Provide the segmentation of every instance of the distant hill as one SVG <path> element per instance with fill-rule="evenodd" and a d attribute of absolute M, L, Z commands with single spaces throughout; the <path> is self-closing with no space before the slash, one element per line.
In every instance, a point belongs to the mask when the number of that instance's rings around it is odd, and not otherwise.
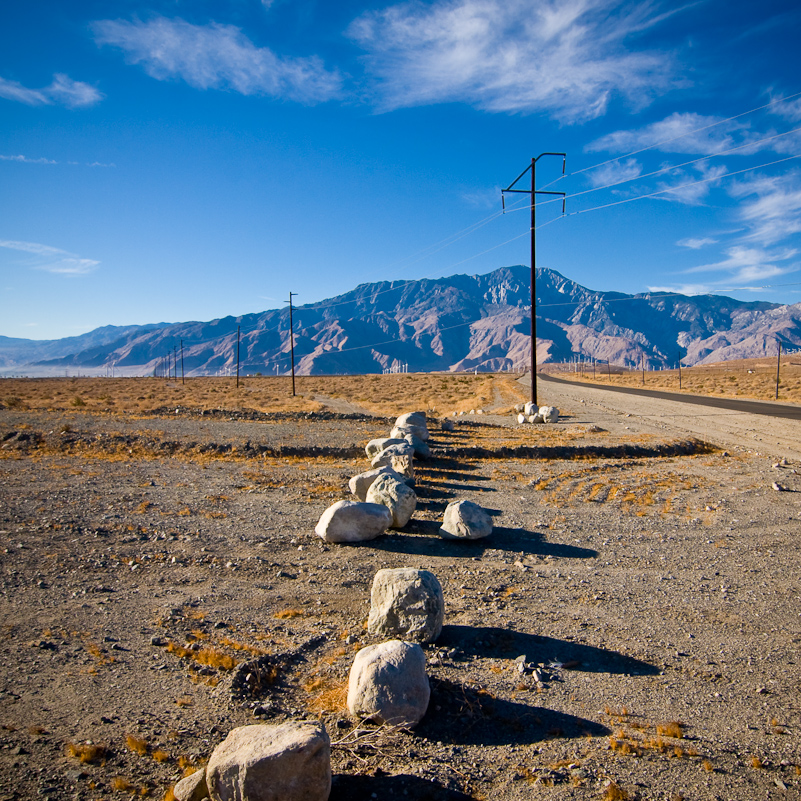
<path fill-rule="evenodd" d="M 371 373 L 408 364 L 409 371 L 498 371 L 529 363 L 529 268 L 513 265 L 482 275 L 364 284 L 338 297 L 294 309 L 296 370 L 301 374 Z M 776 335 L 792 346 L 801 346 L 801 304 L 789 306 L 760 302 L 742 302 L 720 295 L 689 296 L 631 295 L 590 290 L 545 267 L 537 271 L 538 321 L 537 363 L 565 361 L 579 355 L 635 368 L 644 361 L 651 368 L 675 366 L 680 357 L 685 365 L 776 354 Z M 81 336 L 44 342 L 0 337 L 0 366 L 4 371 L 35 375 L 89 373 L 152 374 L 166 354 L 175 354 L 183 341 L 184 368 L 188 375 L 214 374 L 235 368 L 237 326 L 241 328 L 240 363 L 241 374 L 285 374 L 290 370 L 288 308 L 210 321 L 121 327 L 107 326 Z"/>

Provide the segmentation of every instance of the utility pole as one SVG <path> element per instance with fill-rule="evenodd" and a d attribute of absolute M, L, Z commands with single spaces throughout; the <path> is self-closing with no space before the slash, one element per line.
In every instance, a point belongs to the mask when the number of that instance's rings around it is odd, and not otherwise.
<path fill-rule="evenodd" d="M 679 354 L 678 366 L 679 388 L 681 391 L 682 387 L 681 364 L 681 354 Z"/>
<path fill-rule="evenodd" d="M 237 328 L 237 337 L 236 360 L 236 388 L 239 388 L 239 374 L 240 352 L 240 325 Z"/>
<path fill-rule="evenodd" d="M 537 405 L 536 356 L 536 242 L 535 238 L 536 224 L 535 210 L 537 194 L 559 195 L 563 198 L 562 213 L 565 213 L 565 193 L 537 190 L 535 171 L 537 161 L 544 156 L 561 156 L 563 160 L 562 176 L 565 172 L 566 154 L 546 152 L 531 160 L 530 164 L 502 193 L 502 204 L 505 211 L 504 193 L 509 192 L 530 194 L 531 200 L 531 220 L 530 224 L 531 236 L 531 376 L 531 402 Z M 531 190 L 514 189 L 515 184 L 530 170 L 531 172 Z"/>
<path fill-rule="evenodd" d="M 781 345 L 781 340 L 777 339 L 777 346 L 778 350 L 777 359 L 776 387 L 775 395 L 775 399 L 778 400 L 779 396 L 780 369 L 780 362 L 782 346 Z"/>
<path fill-rule="evenodd" d="M 180 342 L 181 360 L 182 380 L 182 384 L 185 384 L 184 363 L 183 348 L 183 343 L 181 338 Z"/>
<path fill-rule="evenodd" d="M 295 383 L 295 372 L 294 349 L 293 315 L 292 297 L 297 295 L 297 293 L 289 292 L 289 299 L 290 329 L 291 368 L 292 382 L 292 395 L 294 398 L 296 394 Z"/>

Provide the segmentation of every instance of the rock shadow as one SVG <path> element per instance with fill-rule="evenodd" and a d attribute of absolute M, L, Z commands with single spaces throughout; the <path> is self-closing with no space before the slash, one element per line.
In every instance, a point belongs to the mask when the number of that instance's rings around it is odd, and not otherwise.
<path fill-rule="evenodd" d="M 474 484 L 463 483 L 458 481 L 440 481 L 435 484 L 423 484 L 418 486 L 416 490 L 420 497 L 432 497 L 453 496 L 453 489 L 462 492 L 477 492 L 481 493 L 492 492 L 496 492 L 496 488 L 482 486 Z"/>
<path fill-rule="evenodd" d="M 514 659 L 524 654 L 528 663 L 559 663 L 565 669 L 595 673 L 607 673 L 633 676 L 640 675 L 656 675 L 661 671 L 654 665 L 618 652 L 584 644 L 497 627 L 476 627 L 454 624 L 446 624 L 437 642 L 438 647 L 456 648 L 465 653 L 487 658 Z"/>
<path fill-rule="evenodd" d="M 432 677 L 429 709 L 438 711 L 429 713 L 414 731 L 425 739 L 461 745 L 520 745 L 534 743 L 549 739 L 609 735 L 611 731 L 602 724 L 563 712 L 494 697 L 487 690 Z"/>
<path fill-rule="evenodd" d="M 474 801 L 474 797 L 459 790 L 447 787 L 436 781 L 430 781 L 420 777 L 408 774 L 386 775 L 362 775 L 334 774 L 329 801 L 373 801 L 376 797 L 385 799 L 406 798 L 418 801 Z"/>
<path fill-rule="evenodd" d="M 546 542 L 542 534 L 518 528 L 495 527 L 489 537 L 478 540 L 457 540 L 445 539 L 439 536 L 440 521 L 412 519 L 400 534 L 424 536 L 400 536 L 387 543 L 384 537 L 369 542 L 375 548 L 413 555 L 429 555 L 433 553 L 442 556 L 470 558 L 478 558 L 487 550 L 507 551 L 511 553 L 545 557 L 574 558 L 584 559 L 597 557 L 597 551 L 561 543 Z M 426 512 L 442 512 L 447 504 L 443 502 L 431 501 L 425 503 Z"/>

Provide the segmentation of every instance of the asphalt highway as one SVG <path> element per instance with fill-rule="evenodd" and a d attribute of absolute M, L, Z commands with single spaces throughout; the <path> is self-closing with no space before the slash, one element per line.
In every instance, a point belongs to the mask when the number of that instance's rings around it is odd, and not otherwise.
<path fill-rule="evenodd" d="M 574 382 L 561 379 L 545 374 L 537 373 L 537 381 L 552 382 L 579 387 L 589 387 L 609 391 L 654 398 L 759 415 L 797 420 L 801 420 L 801 405 L 785 404 L 774 402 L 703 396 L 630 387 L 622 387 L 599 383 Z"/>

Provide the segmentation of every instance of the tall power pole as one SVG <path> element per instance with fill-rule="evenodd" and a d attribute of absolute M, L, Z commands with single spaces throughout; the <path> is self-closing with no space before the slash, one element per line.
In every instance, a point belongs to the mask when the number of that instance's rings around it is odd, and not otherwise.
<path fill-rule="evenodd" d="M 291 365 L 292 383 L 292 395 L 294 398 L 296 394 L 295 387 L 295 372 L 294 349 L 293 315 L 292 297 L 297 295 L 297 293 L 290 292 L 289 297 L 290 332 Z"/>
<path fill-rule="evenodd" d="M 502 191 L 502 203 L 505 209 L 504 193 L 509 192 L 530 194 L 531 200 L 531 242 L 530 246 L 531 256 L 531 402 L 537 405 L 536 352 L 536 242 L 535 238 L 536 224 L 535 206 L 537 194 L 557 195 L 563 198 L 562 212 L 564 215 L 566 194 L 562 192 L 545 191 L 536 189 L 536 162 L 544 156 L 561 156 L 563 160 L 562 175 L 565 175 L 566 154 L 547 152 L 531 159 L 530 165 L 512 182 L 508 188 Z M 531 172 L 531 190 L 514 189 L 515 184 L 530 170 Z"/>

